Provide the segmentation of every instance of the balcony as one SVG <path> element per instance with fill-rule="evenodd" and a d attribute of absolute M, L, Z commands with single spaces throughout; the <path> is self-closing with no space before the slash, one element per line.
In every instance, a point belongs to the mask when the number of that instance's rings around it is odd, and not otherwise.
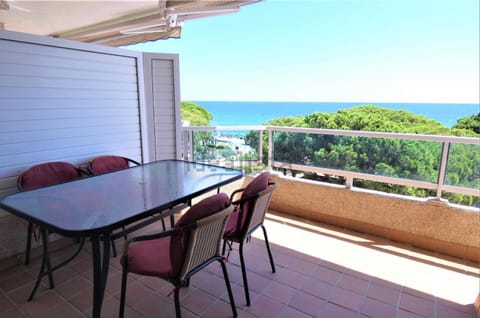
<path fill-rule="evenodd" d="M 399 243 L 388 239 L 331 225 L 290 216 L 271 210 L 266 223 L 278 272 L 271 274 L 267 254 L 261 236 L 254 237 L 245 249 L 252 300 L 250 308 L 245 306 L 238 251 L 234 250 L 229 257 L 228 268 L 240 317 L 338 317 L 419 318 L 423 317 L 444 318 L 475 318 L 475 308 L 474 303 L 479 290 L 480 269 L 478 264 L 467 259 L 449 256 L 440 252 L 420 249 L 410 244 Z M 40 287 L 34 300 L 30 302 L 25 301 L 33 285 L 40 261 L 38 254 L 30 266 L 24 266 L 19 259 L 3 260 L 0 264 L 0 316 L 9 317 L 89 317 L 91 310 L 92 272 L 89 248 L 85 248 L 75 260 L 54 274 L 57 288 L 50 290 L 46 282 Z M 191 287 L 182 290 L 182 313 L 184 317 L 231 317 L 231 310 L 229 306 L 220 268 L 216 263 L 209 268 L 192 277 Z M 127 317 L 172 317 L 174 313 L 172 286 L 158 279 L 130 275 L 127 297 Z M 120 286 L 120 266 L 117 258 L 111 263 L 102 317 L 116 317 L 118 313 Z M 59 240 L 53 256 L 54 261 L 71 251 L 71 240 Z M 161 230 L 157 225 L 153 225 L 143 232 Z"/>
<path fill-rule="evenodd" d="M 463 194 L 475 195 L 479 189 L 449 185 L 444 182 L 449 171 L 447 158 L 450 150 L 458 144 L 477 145 L 477 139 L 434 136 L 405 136 L 399 133 L 395 138 L 427 138 L 443 144 L 439 147 L 439 178 L 428 181 L 393 177 L 354 171 L 312 166 L 304 163 L 291 163 L 275 160 L 273 148 L 273 129 L 292 132 L 289 127 L 269 129 L 269 168 L 281 171 L 291 169 L 300 174 L 307 172 L 322 173 L 339 176 L 345 184 L 330 184 L 274 173 L 272 177 L 279 185 L 271 202 L 267 225 L 279 271 L 270 274 L 263 243 L 260 238 L 255 237 L 247 247 L 247 260 L 253 294 L 251 307 L 245 306 L 237 251 L 233 252 L 229 259 L 229 267 L 240 317 L 450 317 L 475 317 L 479 311 L 480 251 L 480 220 L 477 208 L 450 204 L 441 197 L 446 190 Z M 33 302 L 26 301 L 35 279 L 40 259 L 38 250 L 36 260 L 28 268 L 21 264 L 22 254 L 0 260 L 0 313 L 7 316 L 32 317 L 63 317 L 67 316 L 88 317 L 91 311 L 91 292 L 92 278 L 90 253 L 87 247 L 78 258 L 55 274 L 56 288 L 50 291 L 44 283 Z M 186 317 L 229 317 L 231 313 L 226 298 L 219 268 L 212 266 L 209 270 L 193 278 L 191 286 L 183 291 L 183 312 Z M 127 317 L 170 317 L 174 313 L 170 286 L 155 279 L 132 277 L 127 298 Z M 355 186 L 355 180 L 362 178 L 413 186 L 419 185 L 434 191 L 440 197 L 416 198 L 362 189 Z M 114 259 L 111 264 L 103 315 L 117 317 L 120 280 L 120 265 Z M 211 163 L 224 164 L 251 169 L 255 162 L 261 170 L 263 147 L 261 141 L 256 156 L 246 167 L 241 161 L 223 161 L 217 156 L 212 157 Z M 59 259 L 71 249 L 71 241 L 61 238 L 57 243 L 55 258 Z M 193 144 L 190 132 L 196 128 L 188 128 L 184 154 L 194 154 L 188 146 Z M 319 130 L 315 133 L 366 134 L 363 132 L 336 132 Z M 229 192 L 243 184 L 236 184 L 221 190 Z M 373 138 L 386 138 L 372 132 Z M 152 227 L 144 231 L 160 230 Z M 200 128 L 207 132 L 213 128 Z M 214 152 L 221 148 L 210 147 Z M 5 236 L 13 231 L 6 229 Z"/>

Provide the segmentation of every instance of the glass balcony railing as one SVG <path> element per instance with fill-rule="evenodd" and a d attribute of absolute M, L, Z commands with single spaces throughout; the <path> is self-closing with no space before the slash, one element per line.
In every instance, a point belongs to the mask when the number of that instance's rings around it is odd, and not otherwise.
<path fill-rule="evenodd" d="M 290 173 L 295 176 L 344 184 L 348 187 L 358 186 L 366 188 L 403 194 L 444 199 L 466 205 L 480 205 L 480 138 L 390 133 L 270 126 L 223 126 L 221 127 L 183 127 L 184 145 L 184 159 L 241 168 L 247 172 L 268 168 Z"/>
<path fill-rule="evenodd" d="M 260 168 L 262 164 L 262 154 L 261 145 L 264 143 L 258 141 L 262 139 L 264 128 L 257 126 L 236 126 L 232 127 L 223 127 L 219 130 L 214 127 L 184 127 L 183 133 L 184 157 L 186 160 L 240 168 L 245 171 L 250 172 Z"/>
<path fill-rule="evenodd" d="M 440 163 L 440 156 L 442 144 L 437 142 L 404 140 L 398 140 L 383 138 L 344 136 L 314 135 L 310 134 L 278 131 L 274 135 L 274 151 L 273 156 L 275 160 L 283 163 L 305 165 L 375 175 L 432 182 L 437 182 Z M 425 158 L 421 165 L 414 161 L 407 158 Z"/>
<path fill-rule="evenodd" d="M 450 146 L 445 182 L 446 185 L 477 189 L 477 192 L 480 187 L 480 146 L 473 144 L 451 144 Z"/>

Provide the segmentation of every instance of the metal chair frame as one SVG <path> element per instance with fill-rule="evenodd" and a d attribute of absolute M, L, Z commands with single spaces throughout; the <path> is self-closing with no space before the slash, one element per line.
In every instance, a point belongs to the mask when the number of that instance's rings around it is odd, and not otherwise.
<path fill-rule="evenodd" d="M 169 236 L 177 235 L 184 230 L 190 232 L 186 254 L 180 274 L 174 280 L 170 281 L 174 286 L 174 300 L 176 317 L 181 318 L 181 309 L 179 295 L 179 291 L 181 287 L 188 286 L 190 277 L 206 267 L 214 261 L 218 261 L 221 265 L 232 310 L 233 316 L 237 318 L 237 313 L 232 291 L 228 274 L 223 256 L 221 254 L 221 243 L 226 222 L 233 209 L 232 205 L 223 210 L 176 229 L 156 234 L 136 237 L 130 239 L 125 242 L 122 265 L 123 269 L 122 274 L 122 283 L 120 303 L 120 312 L 119 317 L 124 318 L 125 303 L 128 269 L 128 248 L 131 243 L 157 239 Z"/>
<path fill-rule="evenodd" d="M 43 276 L 48 275 L 50 288 L 52 289 L 55 287 L 52 272 L 65 265 L 75 258 L 80 252 L 83 247 L 85 239 L 84 238 L 80 239 L 78 247 L 73 254 L 58 264 L 52 267 L 49 254 L 49 237 L 50 231 L 40 226 L 40 233 L 42 238 L 43 254 L 41 267 L 34 286 L 29 296 L 28 301 L 32 300 L 39 286 Z M 31 252 L 31 247 L 32 235 L 35 231 L 33 222 L 29 222 L 28 225 L 27 242 L 25 258 L 25 265 L 30 264 Z M 20 175 L 17 180 L 17 188 L 20 192 L 25 190 L 23 184 L 24 174 L 32 168 L 46 164 L 48 163 L 44 163 L 33 166 Z M 88 176 L 88 174 L 85 170 L 66 162 L 60 162 L 63 164 L 68 164 L 78 172 L 78 176 L 80 179 L 82 175 Z M 64 182 L 67 182 L 76 179 L 65 179 Z M 52 185 L 52 183 L 45 183 L 45 186 Z M 51 164 L 55 162 L 47 162 Z"/>
<path fill-rule="evenodd" d="M 242 276 L 244 284 L 244 290 L 247 306 L 251 305 L 248 283 L 244 253 L 244 245 L 249 239 L 254 231 L 261 227 L 263 232 L 265 242 L 271 267 L 272 273 L 276 272 L 275 266 L 268 238 L 266 229 L 263 223 L 273 192 L 277 188 L 277 184 L 273 182 L 269 182 L 268 188 L 255 195 L 243 198 L 232 202 L 233 205 L 240 207 L 244 204 L 251 204 L 244 227 L 239 235 L 235 237 L 224 236 L 222 255 L 225 255 L 226 246 L 229 245 L 229 251 L 231 251 L 233 243 L 234 242 L 239 244 L 239 253 L 241 266 Z M 236 196 L 244 191 L 246 189 L 244 188 L 234 191 L 231 195 L 231 201 Z"/>
<path fill-rule="evenodd" d="M 132 159 L 126 157 L 115 155 L 103 155 L 105 156 L 100 156 L 96 157 L 89 161 L 87 168 L 88 173 L 91 175 L 96 175 L 108 172 L 96 173 L 92 167 L 92 166 L 96 161 L 108 158 L 119 158 L 124 159 L 127 163 L 131 163 L 135 165 L 140 165 L 142 164 Z M 117 256 L 117 252 L 116 248 L 115 243 L 114 241 L 118 238 L 122 236 L 126 239 L 127 239 L 127 233 L 131 232 L 132 231 L 128 231 L 124 228 L 122 228 L 121 235 L 119 235 L 115 234 L 110 236 L 111 243 L 112 249 L 112 256 L 115 257 Z M 163 218 L 161 218 L 163 228 L 164 228 L 165 231 L 165 226 Z M 115 171 L 117 169 L 113 169 L 108 171 L 109 172 Z M 151 222 L 145 225 L 152 223 L 158 219 L 156 219 Z"/>

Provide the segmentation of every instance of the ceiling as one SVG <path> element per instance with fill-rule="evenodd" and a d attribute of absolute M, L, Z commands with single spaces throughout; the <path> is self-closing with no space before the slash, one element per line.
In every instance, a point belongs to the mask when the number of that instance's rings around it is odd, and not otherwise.
<path fill-rule="evenodd" d="M 97 1 L 93 0 L 59 1 L 38 1 L 0 0 L 0 29 L 49 36 L 113 46 L 118 46 L 162 39 L 180 37 L 182 25 L 190 20 L 237 12 L 242 6 L 261 1 L 262 0 L 195 0 L 191 1 L 147 0 L 109 0 Z"/>

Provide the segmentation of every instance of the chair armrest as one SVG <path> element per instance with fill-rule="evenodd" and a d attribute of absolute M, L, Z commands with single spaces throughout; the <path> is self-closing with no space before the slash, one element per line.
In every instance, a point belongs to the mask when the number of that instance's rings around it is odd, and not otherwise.
<path fill-rule="evenodd" d="M 232 202 L 231 201 L 232 205 L 236 206 L 240 205 L 245 202 L 250 201 L 250 200 L 258 198 L 260 196 L 257 194 L 254 195 L 245 197 L 243 197 L 240 199 Z"/>
<path fill-rule="evenodd" d="M 122 252 L 122 256 L 126 256 L 127 255 L 129 246 L 131 243 L 143 241 L 152 240 L 164 237 L 178 235 L 179 230 L 175 229 L 171 230 L 153 234 L 138 236 L 129 238 L 124 241 L 123 251 Z"/>
<path fill-rule="evenodd" d="M 126 160 L 136 165 L 140 165 L 142 164 L 137 161 L 129 158 L 125 158 Z"/>
<path fill-rule="evenodd" d="M 153 234 L 137 236 L 125 240 L 123 249 L 122 256 L 126 256 L 128 252 L 129 245 L 132 243 L 150 240 L 153 240 L 169 236 L 173 236 L 177 235 L 182 231 L 186 229 L 188 230 L 197 228 L 197 224 L 198 223 L 194 222 L 185 225 L 180 228 L 176 228 L 166 231 Z"/>
<path fill-rule="evenodd" d="M 232 192 L 230 196 L 230 201 L 232 201 L 233 203 L 234 199 L 235 195 L 236 195 L 244 191 L 245 189 L 246 188 L 241 188 L 239 189 L 238 189 Z"/>

